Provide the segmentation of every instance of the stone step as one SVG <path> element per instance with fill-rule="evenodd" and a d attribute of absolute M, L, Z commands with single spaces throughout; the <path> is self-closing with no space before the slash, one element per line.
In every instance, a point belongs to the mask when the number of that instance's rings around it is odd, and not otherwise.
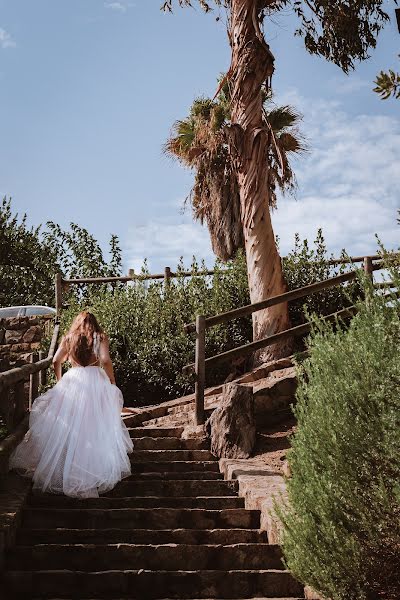
<path fill-rule="evenodd" d="M 184 405 L 179 405 L 172 407 L 168 408 L 168 414 L 171 415 L 179 415 L 189 413 L 194 411 L 195 407 L 195 403 L 192 402 Z"/>
<path fill-rule="evenodd" d="M 218 460 L 202 460 L 198 461 L 194 460 L 187 460 L 180 458 L 176 460 L 157 460 L 156 456 L 150 454 L 149 460 L 131 463 L 132 474 L 148 472 L 161 472 L 166 474 L 167 477 L 168 472 L 196 472 L 194 471 L 220 473 Z"/>
<path fill-rule="evenodd" d="M 167 437 L 180 438 L 184 430 L 183 427 L 156 428 L 148 427 L 138 427 L 134 428 L 128 428 L 131 438 L 138 438 L 147 437 L 156 438 L 160 437 L 164 438 Z"/>
<path fill-rule="evenodd" d="M 80 545 L 66 545 L 42 544 L 34 547 L 30 546 L 17 547 L 8 552 L 6 566 L 7 570 L 17 570 L 40 571 L 45 564 L 47 570 L 61 570 L 98 571 L 131 569 L 138 569 L 171 571 L 184 570 L 224 570 L 247 569 L 251 570 L 262 569 L 284 570 L 280 546 L 267 544 L 203 545 L 142 545 L 132 544 L 96 545 L 92 544 Z"/>
<path fill-rule="evenodd" d="M 186 508 L 214 510 L 244 508 L 245 504 L 245 499 L 237 496 L 191 496 L 173 497 L 165 496 L 161 497 L 157 496 L 131 497 L 105 497 L 79 500 L 61 496 L 56 496 L 48 498 L 34 498 L 28 504 L 33 507 L 66 508 L 77 510 L 93 508 L 107 509 L 132 508 Z"/>
<path fill-rule="evenodd" d="M 139 462 L 158 461 L 168 462 L 179 461 L 217 461 L 217 458 L 208 450 L 135 450 L 130 455 L 131 462 L 135 463 Z"/>
<path fill-rule="evenodd" d="M 164 416 L 150 419 L 142 422 L 141 425 L 145 427 L 159 427 L 163 428 L 166 427 L 168 428 L 183 427 L 190 423 L 193 423 L 194 419 L 194 414 L 190 413 L 180 413 L 182 414 L 168 415 Z"/>
<path fill-rule="evenodd" d="M 151 496 L 177 498 L 181 497 L 230 496 L 236 496 L 238 489 L 238 481 L 228 481 L 220 480 L 216 481 L 178 480 L 167 481 L 158 480 L 154 481 L 122 481 L 112 490 L 101 496 L 100 501 L 105 498 L 132 497 L 140 497 Z M 81 499 L 69 498 L 63 495 L 43 494 L 36 493 L 31 496 L 30 501 L 32 505 L 51 506 L 55 507 L 59 505 L 86 506 L 90 506 L 93 499 Z"/>
<path fill-rule="evenodd" d="M 174 599 L 195 597 L 199 599 L 220 598 L 238 599 L 255 597 L 276 598 L 303 596 L 303 588 L 288 571 L 274 570 L 251 571 L 247 570 L 232 570 L 223 574 L 219 570 L 205 571 L 150 571 L 141 569 L 136 570 L 89 572 L 61 570 L 57 571 L 9 571 L 5 573 L 4 584 L 11 587 L 14 597 L 30 598 L 33 589 L 39 598 L 77 598 L 77 590 L 79 590 L 79 598 L 103 598 L 158 599 L 165 598 Z"/>
<path fill-rule="evenodd" d="M 183 439 L 171 437 L 159 437 L 155 438 L 149 437 L 134 438 L 134 446 L 135 450 L 208 450 L 210 445 L 209 441 L 195 438 L 187 439 Z"/>
<path fill-rule="evenodd" d="M 17 533 L 17 541 L 19 545 L 52 544 L 97 544 L 106 543 L 113 544 L 117 543 L 144 544 L 227 544 L 250 543 L 268 543 L 267 532 L 256 529 L 133 529 L 71 529 L 56 528 L 52 529 L 20 529 Z"/>
<path fill-rule="evenodd" d="M 180 472 L 169 471 L 165 472 L 151 472 L 135 473 L 129 477 L 125 478 L 123 483 L 132 481 L 147 480 L 195 480 L 199 481 L 204 480 L 223 480 L 224 473 L 208 471 L 186 471 Z"/>
<path fill-rule="evenodd" d="M 24 527 L 35 528 L 52 528 L 56 527 L 67 528 L 101 529 L 106 528 L 127 528 L 132 529 L 136 528 L 161 529 L 190 528 L 196 529 L 229 528 L 260 528 L 260 511 L 256 510 L 234 509 L 209 510 L 201 509 L 174 509 L 166 508 L 144 509 L 84 509 L 78 510 L 70 509 L 24 508 L 22 518 Z"/>

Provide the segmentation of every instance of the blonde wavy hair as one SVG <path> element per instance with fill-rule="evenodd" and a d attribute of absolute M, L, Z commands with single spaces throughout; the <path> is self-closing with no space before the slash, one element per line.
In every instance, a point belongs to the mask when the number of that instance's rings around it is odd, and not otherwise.
<path fill-rule="evenodd" d="M 84 366 L 88 365 L 93 354 L 94 340 L 97 333 L 100 342 L 104 337 L 104 333 L 95 316 L 88 311 L 82 311 L 74 319 L 68 332 L 64 338 L 69 356 L 76 362 Z"/>

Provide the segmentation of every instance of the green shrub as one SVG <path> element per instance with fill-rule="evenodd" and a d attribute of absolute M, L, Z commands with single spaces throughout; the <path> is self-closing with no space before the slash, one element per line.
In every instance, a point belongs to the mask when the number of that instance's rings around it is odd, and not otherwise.
<path fill-rule="evenodd" d="M 54 306 L 54 275 L 60 271 L 64 277 L 86 277 L 119 275 L 121 271 L 121 253 L 118 237 L 111 236 L 109 247 L 109 261 L 105 260 L 103 252 L 99 244 L 87 230 L 71 222 L 69 229 L 65 230 L 55 223 L 48 222 L 45 228 L 40 227 L 34 228 L 28 226 L 27 215 L 21 217 L 13 212 L 11 200 L 4 197 L 0 205 L 0 306 L 39 304 Z M 74 293 L 78 298 L 82 297 L 84 289 L 75 287 Z"/>
<path fill-rule="evenodd" d="M 190 279 L 179 276 L 171 281 L 169 288 L 165 288 L 164 283 L 148 283 L 138 282 L 133 286 L 117 285 L 81 286 L 80 297 L 73 290 L 68 300 L 70 306 L 63 316 L 63 329 L 68 327 L 74 315 L 84 308 L 90 308 L 98 317 L 110 337 L 112 358 L 114 362 L 117 380 L 122 389 L 127 405 L 155 403 L 193 392 L 193 380 L 182 375 L 182 366 L 194 361 L 194 337 L 184 334 L 183 325 L 194 321 L 197 314 L 213 315 L 250 303 L 244 253 L 240 251 L 235 259 L 225 264 L 216 261 L 214 276 L 205 277 L 195 275 L 206 266 L 199 267 L 194 258 L 191 270 L 193 275 Z M 284 260 L 284 268 L 290 290 L 335 275 L 338 269 L 329 265 L 325 243 L 320 230 L 312 248 L 296 236 L 294 250 Z M 206 340 L 206 356 L 211 356 L 252 341 L 251 318 L 243 318 L 208 330 Z M 339 286 L 306 299 L 296 301 L 290 309 L 293 326 L 304 322 L 304 306 L 323 315 L 333 312 L 352 302 L 349 292 L 350 286 Z M 207 384 L 221 383 L 235 366 L 224 365 L 207 373 Z M 177 268 L 177 274 L 182 273 L 185 269 L 182 261 Z M 147 273 L 146 263 L 142 273 Z M 240 368 L 246 368 L 246 362 Z"/>
<path fill-rule="evenodd" d="M 325 280 L 353 269 L 354 265 L 332 265 L 329 261 L 335 257 L 328 255 L 326 244 L 321 229 L 318 230 L 312 247 L 306 239 L 301 242 L 298 234 L 295 235 L 293 250 L 283 259 L 283 269 L 289 291 Z M 315 313 L 322 316 L 334 313 L 354 303 L 355 299 L 359 297 L 360 291 L 359 281 L 356 281 L 332 287 L 294 301 L 289 304 L 289 313 L 291 322 L 293 326 L 304 323 L 307 319 L 307 314 Z M 341 258 L 346 258 L 343 252 Z"/>
<path fill-rule="evenodd" d="M 183 324 L 192 322 L 199 313 L 210 315 L 226 311 L 249 302 L 246 268 L 243 255 L 238 255 L 237 259 L 223 266 L 217 262 L 213 277 L 196 276 L 200 267 L 194 262 L 192 266 L 192 278 L 186 278 L 178 275 L 185 270 L 182 263 L 178 267 L 176 279 L 172 279 L 169 286 L 155 282 L 148 283 L 138 282 L 131 286 L 102 287 L 94 289 L 84 303 L 79 303 L 72 297 L 68 310 L 64 311 L 62 325 L 64 330 L 68 327 L 73 317 L 84 308 L 90 308 L 97 317 L 109 336 L 117 382 L 124 394 L 126 405 L 155 403 L 192 392 L 193 380 L 182 375 L 182 366 L 194 361 L 194 337 L 184 332 Z M 247 318 L 233 321 L 227 326 L 214 327 L 207 332 L 206 349 L 208 356 L 250 341 L 252 333 L 251 320 Z M 223 381 L 230 369 L 225 367 L 208 374 L 208 382 L 212 383 L 216 378 Z"/>
<path fill-rule="evenodd" d="M 333 600 L 399 599 L 398 568 L 400 564 L 400 452 L 399 436 L 400 414 L 400 300 L 394 295 L 389 302 L 381 297 L 370 297 L 367 303 L 360 303 L 359 312 L 348 327 L 329 325 L 316 320 L 309 340 L 310 356 L 299 369 L 299 385 L 295 410 L 298 426 L 289 455 L 292 477 L 288 481 L 289 503 L 282 517 L 284 524 L 283 548 L 288 566 L 297 578 Z M 399 270 L 392 268 L 392 276 L 398 288 L 400 283 Z"/>

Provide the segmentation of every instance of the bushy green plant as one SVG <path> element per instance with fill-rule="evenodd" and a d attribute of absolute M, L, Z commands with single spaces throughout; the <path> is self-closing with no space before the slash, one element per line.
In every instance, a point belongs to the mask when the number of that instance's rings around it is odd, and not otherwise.
<path fill-rule="evenodd" d="M 240 254 L 235 260 L 223 266 L 217 262 L 214 275 L 209 277 L 198 275 L 199 267 L 194 260 L 192 267 L 192 277 L 186 279 L 180 274 L 185 270 L 182 262 L 177 268 L 178 277 L 171 280 L 168 287 L 163 283 L 138 281 L 126 287 L 96 289 L 84 302 L 78 302 L 73 298 L 68 309 L 63 315 L 63 330 L 67 328 L 75 314 L 84 308 L 90 308 L 97 317 L 109 336 L 111 352 L 116 373 L 117 382 L 124 394 L 126 405 L 155 403 L 192 392 L 193 381 L 182 374 L 182 366 L 194 361 L 194 338 L 185 333 L 183 324 L 192 322 L 199 313 L 210 315 L 226 311 L 249 302 L 245 258 Z M 247 342 L 251 339 L 251 320 L 247 318 L 234 321 L 227 326 L 215 327 L 207 332 L 206 353 L 211 355 Z M 220 382 L 229 372 L 229 366 L 208 374 L 208 382 L 212 383 L 216 376 Z"/>
<path fill-rule="evenodd" d="M 399 435 L 400 415 L 400 302 L 396 295 L 386 298 L 372 294 L 372 287 L 365 281 L 367 301 L 359 304 L 359 311 L 348 327 L 329 325 L 316 319 L 309 341 L 310 356 L 299 369 L 299 385 L 295 410 L 299 428 L 293 439 L 289 457 L 292 476 L 288 481 L 289 502 L 282 517 L 284 524 L 283 548 L 288 566 L 297 578 L 333 600 L 399 599 L 400 595 L 398 572 L 400 561 L 400 453 Z M 399 268 L 391 267 L 391 275 L 398 289 L 400 284 Z"/>
<path fill-rule="evenodd" d="M 119 275 L 121 271 L 121 252 L 117 236 L 111 236 L 110 245 L 110 261 L 106 260 L 98 242 L 87 230 L 74 223 L 70 223 L 70 229 L 64 230 L 54 222 L 48 222 L 46 227 L 29 228 L 26 214 L 21 218 L 13 212 L 11 200 L 3 198 L 0 208 L 0 306 L 39 304 L 54 306 L 54 275 L 60 271 L 64 277 L 86 277 Z M 83 287 L 74 289 L 75 296 L 80 297 L 87 292 Z"/>
<path fill-rule="evenodd" d="M 123 390 L 127 404 L 144 403 L 154 403 L 188 393 L 193 390 L 193 380 L 182 375 L 182 366 L 194 361 L 194 338 L 185 334 L 183 327 L 185 323 L 193 322 L 197 314 L 209 316 L 248 304 L 249 298 L 245 256 L 240 251 L 234 260 L 224 264 L 216 262 L 213 277 L 197 276 L 198 272 L 205 269 L 205 264 L 199 266 L 194 258 L 191 268 L 193 277 L 187 278 L 178 275 L 185 270 L 182 261 L 177 268 L 178 277 L 166 288 L 163 283 L 151 283 L 137 282 L 132 287 L 118 286 L 85 286 L 82 298 L 73 293 L 67 300 L 69 307 L 63 317 L 64 329 L 69 325 L 74 315 L 85 307 L 89 307 L 99 318 L 110 337 L 112 354 L 118 382 Z M 328 264 L 327 250 L 320 230 L 312 248 L 296 236 L 294 249 L 285 259 L 284 266 L 290 290 L 334 275 L 341 270 Z M 252 341 L 251 318 L 244 318 L 207 330 L 206 355 L 211 356 Z M 307 310 L 313 310 L 322 315 L 339 310 L 352 302 L 348 286 L 340 286 L 294 303 L 290 309 L 293 326 L 305 321 L 304 303 Z M 207 384 L 221 383 L 234 367 L 225 364 L 217 370 L 207 371 Z M 143 274 L 147 274 L 146 264 L 143 269 Z"/>
<path fill-rule="evenodd" d="M 328 253 L 322 230 L 319 228 L 312 247 L 306 239 L 301 242 L 299 234 L 295 234 L 294 247 L 283 260 L 283 267 L 284 275 L 288 285 L 288 289 L 292 290 L 325 280 L 355 268 L 353 265 L 338 265 L 332 264 L 333 256 Z M 354 303 L 360 294 L 360 282 L 356 281 L 332 287 L 313 294 L 307 297 L 290 302 L 289 307 L 290 320 L 293 326 L 306 322 L 307 314 L 314 313 L 323 316 L 336 312 Z M 346 258 L 343 252 L 341 258 Z"/>

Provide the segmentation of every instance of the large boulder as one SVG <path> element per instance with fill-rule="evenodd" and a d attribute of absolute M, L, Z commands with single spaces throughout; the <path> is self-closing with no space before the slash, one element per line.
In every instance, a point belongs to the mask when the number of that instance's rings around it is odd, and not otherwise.
<path fill-rule="evenodd" d="M 274 371 L 266 378 L 254 382 L 253 387 L 254 404 L 255 418 L 258 426 L 268 425 L 272 423 L 286 418 L 291 406 L 296 402 L 297 377 L 295 367 L 290 367 Z"/>
<path fill-rule="evenodd" d="M 250 457 L 255 445 L 256 439 L 256 427 L 254 417 L 253 395 L 251 387 L 235 384 L 237 383 L 229 383 L 224 386 L 222 396 L 218 408 L 216 408 L 206 423 L 206 431 L 211 440 L 211 452 L 219 458 L 246 458 Z"/>

